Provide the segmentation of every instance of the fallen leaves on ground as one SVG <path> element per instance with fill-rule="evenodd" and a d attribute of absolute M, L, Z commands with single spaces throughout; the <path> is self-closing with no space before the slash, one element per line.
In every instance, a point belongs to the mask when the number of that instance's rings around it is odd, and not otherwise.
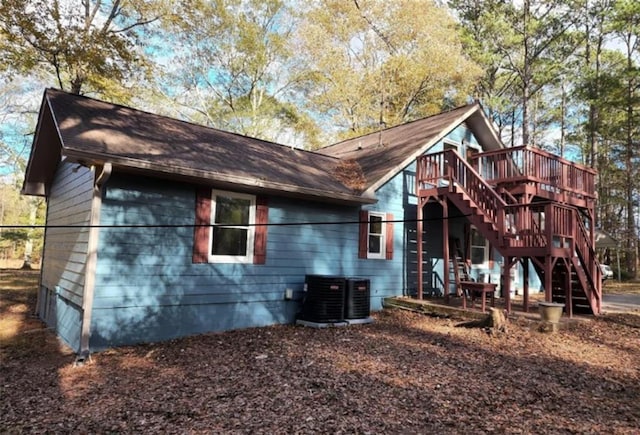
<path fill-rule="evenodd" d="M 74 368 L 74 356 L 59 349 L 50 330 L 32 334 L 33 347 L 13 353 L 7 344 L 0 354 L 0 432 L 159 433 L 557 433 L 637 433 L 640 423 L 640 315 L 618 314 L 584 322 L 556 334 L 541 334 L 531 323 L 513 322 L 507 334 L 492 336 L 479 329 L 457 328 L 454 320 L 433 318 L 398 310 L 376 313 L 374 324 L 325 329 L 316 329 L 283 325 L 203 335 L 162 343 L 119 348 L 95 353 L 88 364 Z"/>

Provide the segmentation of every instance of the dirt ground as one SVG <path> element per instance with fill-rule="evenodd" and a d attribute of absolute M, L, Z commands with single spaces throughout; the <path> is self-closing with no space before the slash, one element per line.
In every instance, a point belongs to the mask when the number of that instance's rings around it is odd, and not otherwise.
<path fill-rule="evenodd" d="M 291 433 L 468 433 L 600 433 L 637 434 L 640 427 L 640 317 L 638 313 L 606 315 L 552 335 L 538 332 L 534 323 L 512 322 L 506 334 L 490 335 L 482 330 L 456 327 L 458 320 L 428 317 L 394 309 L 375 314 L 374 324 L 327 329 L 281 326 L 208 334 L 162 343 L 119 348 L 94 354 L 90 363 L 75 368 L 74 357 L 33 315 L 37 273 L 0 271 L 0 433 Z"/>

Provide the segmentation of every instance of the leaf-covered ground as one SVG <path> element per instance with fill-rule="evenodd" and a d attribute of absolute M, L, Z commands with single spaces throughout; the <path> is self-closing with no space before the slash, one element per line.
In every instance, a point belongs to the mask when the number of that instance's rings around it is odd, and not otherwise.
<path fill-rule="evenodd" d="M 91 362 L 82 367 L 73 367 L 74 356 L 57 344 L 53 334 L 31 317 L 34 291 L 19 291 L 22 281 L 0 275 L 0 315 L 18 323 L 12 332 L 0 336 L 0 432 L 108 433 L 487 433 L 638 433 L 640 426 L 640 314 L 610 315 L 555 334 L 540 334 L 532 324 L 513 322 L 505 335 L 491 336 L 480 330 L 455 327 L 456 321 L 432 318 L 403 311 L 386 311 L 376 315 L 374 324 L 319 330 L 288 325 L 210 334 L 163 343 L 121 348 L 94 354 Z"/>

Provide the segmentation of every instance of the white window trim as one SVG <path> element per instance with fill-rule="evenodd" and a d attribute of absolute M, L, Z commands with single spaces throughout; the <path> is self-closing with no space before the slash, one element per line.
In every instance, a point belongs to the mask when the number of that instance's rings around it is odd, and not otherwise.
<path fill-rule="evenodd" d="M 215 226 L 216 200 L 217 196 L 223 196 L 233 198 L 247 199 L 250 201 L 249 212 L 249 221 L 247 231 L 247 250 L 246 255 L 242 256 L 222 255 L 216 255 L 212 254 L 213 242 L 213 228 L 209 232 L 208 261 L 211 263 L 231 263 L 242 264 L 253 263 L 254 249 L 255 231 L 256 197 L 252 195 L 234 192 L 218 190 L 212 190 L 211 197 L 211 208 L 210 223 Z M 238 228 L 245 228 L 243 225 Z"/>
<path fill-rule="evenodd" d="M 386 259 L 386 221 L 386 213 L 369 211 L 368 213 L 367 232 L 367 259 Z M 381 224 L 380 245 L 380 252 L 370 252 L 369 248 L 370 228 L 370 221 L 372 216 L 380 217 L 382 221 Z"/>
<path fill-rule="evenodd" d="M 460 154 L 462 146 L 462 144 L 453 140 L 449 139 L 444 139 L 442 142 L 442 150 L 444 151 L 448 151 L 446 150 L 452 148 L 459 154 Z"/>

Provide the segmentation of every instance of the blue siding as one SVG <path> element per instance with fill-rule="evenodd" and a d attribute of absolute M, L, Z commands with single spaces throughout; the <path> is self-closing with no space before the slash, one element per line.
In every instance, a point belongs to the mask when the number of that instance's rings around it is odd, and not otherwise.
<path fill-rule="evenodd" d="M 88 225 L 90 220 L 93 184 L 93 173 L 87 168 L 62 161 L 59 166 L 50 189 L 47 207 L 47 226 L 71 226 L 64 228 L 48 227 L 45 231 L 44 241 L 45 245 L 42 263 L 40 297 L 41 301 L 49 301 L 47 309 L 41 309 L 39 313 L 48 324 L 54 326 L 62 338 L 75 350 L 79 349 L 80 323 L 83 298 L 89 229 Z"/>
<path fill-rule="evenodd" d="M 401 238 L 396 235 L 395 260 L 358 260 L 358 207 L 346 207 L 273 197 L 269 197 L 269 222 L 266 264 L 192 264 L 193 224 L 195 217 L 195 187 L 162 181 L 113 175 L 107 185 L 101 215 L 102 225 L 147 225 L 151 227 L 125 228 L 103 228 L 100 233 L 95 296 L 93 309 L 91 347 L 98 348 L 119 344 L 160 340 L 196 333 L 288 322 L 292 322 L 299 308 L 305 274 L 329 274 L 371 278 L 372 309 L 380 309 L 382 297 L 401 293 Z M 283 296 L 287 288 L 294 289 L 294 301 L 286 301 Z M 402 216 L 402 207 L 385 210 Z M 156 225 L 174 225 L 178 227 L 152 227 Z"/>
<path fill-rule="evenodd" d="M 56 314 L 56 330 L 59 336 L 76 351 L 80 351 L 80 342 L 82 318 L 82 308 L 58 294 L 56 300 L 56 306 L 55 310 Z"/>

